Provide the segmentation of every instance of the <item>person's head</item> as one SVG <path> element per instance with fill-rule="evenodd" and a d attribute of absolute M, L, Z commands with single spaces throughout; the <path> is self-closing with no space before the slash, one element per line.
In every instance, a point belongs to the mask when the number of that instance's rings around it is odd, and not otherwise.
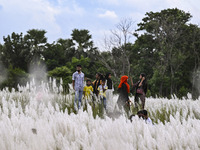
<path fill-rule="evenodd" d="M 88 79 L 86 82 L 87 86 L 90 86 L 91 84 L 91 80 Z"/>
<path fill-rule="evenodd" d="M 79 73 L 81 71 L 82 67 L 79 63 L 76 67 L 76 69 Z"/>
<path fill-rule="evenodd" d="M 104 77 L 102 80 L 102 84 L 104 87 L 106 80 Z"/>
<path fill-rule="evenodd" d="M 111 79 L 111 73 L 107 73 L 105 77 L 107 79 Z"/>
<path fill-rule="evenodd" d="M 100 73 L 96 73 L 96 79 L 100 79 L 101 78 L 101 74 Z"/>
<path fill-rule="evenodd" d="M 141 73 L 139 78 L 142 79 L 143 77 L 146 78 L 146 75 L 143 73 Z"/>
<path fill-rule="evenodd" d="M 129 118 L 132 123 L 132 118 L 136 116 L 133 114 L 129 117 Z"/>
<path fill-rule="evenodd" d="M 147 119 L 148 117 L 148 112 L 145 110 L 141 110 L 140 112 L 139 110 L 137 114 L 139 118 Z"/>
<path fill-rule="evenodd" d="M 125 75 L 121 77 L 121 82 L 124 83 L 128 81 L 128 76 Z"/>

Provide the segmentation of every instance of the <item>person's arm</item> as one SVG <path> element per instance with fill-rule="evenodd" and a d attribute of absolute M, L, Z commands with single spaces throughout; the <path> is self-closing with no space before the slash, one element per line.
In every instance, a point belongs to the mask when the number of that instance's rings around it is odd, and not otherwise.
<path fill-rule="evenodd" d="M 145 77 L 143 77 L 139 85 L 140 88 L 142 84 L 145 79 Z"/>
<path fill-rule="evenodd" d="M 75 90 L 75 86 L 74 88 L 75 84 L 75 73 L 73 73 L 72 78 L 72 85 L 74 90 Z"/>
<path fill-rule="evenodd" d="M 72 85 L 74 90 L 75 90 L 75 86 L 74 88 L 75 84 L 75 80 L 72 80 Z"/>
<path fill-rule="evenodd" d="M 84 87 L 83 92 L 84 98 L 86 95 L 86 87 Z"/>
<path fill-rule="evenodd" d="M 82 84 L 83 83 L 84 85 L 85 76 L 83 72 Z"/>
<path fill-rule="evenodd" d="M 131 86 L 133 87 L 134 86 L 133 82 L 132 77 L 130 77 L 131 81 Z"/>
<path fill-rule="evenodd" d="M 95 79 L 92 83 L 92 86 L 94 86 L 96 80 Z"/>
<path fill-rule="evenodd" d="M 102 86 L 103 87 L 103 91 L 104 93 L 107 89 L 107 85 L 104 89 L 104 86 Z"/>
<path fill-rule="evenodd" d="M 97 90 L 97 97 L 99 95 L 100 91 L 100 87 L 98 87 Z"/>

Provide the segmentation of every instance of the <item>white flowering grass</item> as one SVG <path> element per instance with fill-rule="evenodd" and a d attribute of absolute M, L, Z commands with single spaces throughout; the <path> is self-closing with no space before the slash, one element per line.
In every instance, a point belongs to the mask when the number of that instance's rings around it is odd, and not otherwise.
<path fill-rule="evenodd" d="M 178 149 L 200 149 L 200 100 L 195 101 L 191 99 L 185 100 L 179 100 L 175 98 L 170 100 L 157 98 L 155 99 L 149 97 L 146 101 L 146 109 L 148 110 L 150 118 L 154 121 L 154 125 L 149 125 L 137 117 L 133 117 L 133 121 L 131 122 L 123 115 L 115 119 L 111 119 L 105 115 L 103 119 L 97 115 L 94 120 L 92 109 L 88 104 L 87 111 L 79 110 L 77 114 L 73 113 L 73 99 L 73 95 L 63 95 L 60 88 L 52 84 L 52 89 L 48 88 L 44 85 L 40 86 L 39 90 L 35 88 L 34 84 L 29 84 L 25 87 L 19 87 L 19 91 L 14 91 L 10 92 L 6 89 L 0 91 L 0 149 L 3 150 L 78 150 L 97 150 L 114 150 L 155 149 L 161 150 Z M 113 100 L 116 104 L 117 96 L 114 96 Z"/>

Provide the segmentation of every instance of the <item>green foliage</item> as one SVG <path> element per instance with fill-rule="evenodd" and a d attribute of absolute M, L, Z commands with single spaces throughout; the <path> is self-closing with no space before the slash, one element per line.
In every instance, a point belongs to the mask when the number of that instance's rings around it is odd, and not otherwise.
<path fill-rule="evenodd" d="M 18 85 L 26 85 L 26 84 L 28 80 L 28 74 L 23 70 L 19 68 L 13 68 L 11 65 L 7 71 L 7 76 L 6 81 L 5 79 L 1 85 L 1 88 L 8 87 L 9 87 L 9 89 L 13 88 L 17 88 Z"/>
<path fill-rule="evenodd" d="M 56 42 L 58 43 L 48 44 L 47 43 L 43 52 L 44 59 L 46 63 L 47 67 L 48 70 L 52 70 L 56 67 L 60 67 L 66 65 L 67 62 L 71 62 L 72 57 L 74 56 L 75 50 L 73 41 L 70 39 L 60 39 Z"/>
<path fill-rule="evenodd" d="M 65 92 L 68 92 L 68 84 L 72 82 L 72 74 L 71 70 L 67 67 L 65 66 L 61 66 L 63 67 L 57 67 L 51 71 L 48 72 L 48 76 L 56 79 L 57 81 L 58 83 L 62 77 L 63 82 L 62 86 L 63 86 Z"/>
<path fill-rule="evenodd" d="M 183 86 L 179 89 L 177 96 L 177 97 L 181 99 L 182 97 L 186 97 L 188 93 L 188 89 Z"/>

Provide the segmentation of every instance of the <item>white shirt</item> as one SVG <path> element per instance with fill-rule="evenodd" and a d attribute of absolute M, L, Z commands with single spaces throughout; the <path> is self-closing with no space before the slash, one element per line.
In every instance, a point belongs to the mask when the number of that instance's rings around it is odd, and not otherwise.
<path fill-rule="evenodd" d="M 104 90 L 103 92 L 103 86 L 101 85 L 100 84 L 98 88 L 100 97 L 106 97 L 106 94 Z M 104 84 L 104 89 L 107 90 L 109 88 L 105 85 Z"/>
<path fill-rule="evenodd" d="M 85 73 L 81 72 L 79 74 L 77 70 L 76 72 L 74 72 L 72 76 L 72 80 L 76 81 L 75 82 L 75 88 L 76 92 L 78 90 L 83 90 L 84 86 L 84 74 Z"/>
<path fill-rule="evenodd" d="M 149 117 L 146 119 L 146 123 L 152 125 L 153 125 L 152 121 Z"/>

